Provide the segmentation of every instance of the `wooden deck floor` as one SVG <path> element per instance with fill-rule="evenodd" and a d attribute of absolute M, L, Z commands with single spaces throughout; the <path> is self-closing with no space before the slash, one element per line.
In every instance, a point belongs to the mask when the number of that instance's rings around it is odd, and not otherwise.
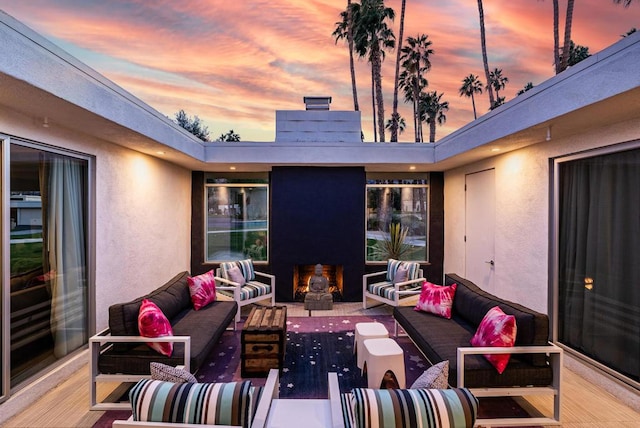
<path fill-rule="evenodd" d="M 64 382 L 33 403 L 28 409 L 5 422 L 2 426 L 7 428 L 42 427 L 91 427 L 102 416 L 103 412 L 89 410 L 89 367 L 85 365 Z M 566 368 L 562 386 L 562 426 L 572 428 L 631 428 L 640 426 L 640 413 L 623 404 L 613 396 L 591 383 L 582 376 Z M 331 315 L 363 315 L 361 304 L 335 304 Z M 538 399 L 534 398 L 527 399 L 531 404 L 550 413 L 552 406 L 551 400 Z M 288 316 L 308 316 L 301 305 L 291 305 L 288 309 Z M 388 313 L 388 308 L 379 307 L 367 310 L 367 315 Z M 109 392 L 102 390 L 101 396 Z M 315 312 L 313 316 L 324 315 Z"/>

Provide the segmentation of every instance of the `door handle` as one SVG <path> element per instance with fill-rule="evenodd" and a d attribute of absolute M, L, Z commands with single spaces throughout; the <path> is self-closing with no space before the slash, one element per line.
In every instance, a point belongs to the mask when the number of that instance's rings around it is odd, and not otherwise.
<path fill-rule="evenodd" d="M 489 260 L 491 261 L 485 261 L 485 263 L 490 264 L 492 266 L 496 265 L 495 264 L 494 260 Z"/>

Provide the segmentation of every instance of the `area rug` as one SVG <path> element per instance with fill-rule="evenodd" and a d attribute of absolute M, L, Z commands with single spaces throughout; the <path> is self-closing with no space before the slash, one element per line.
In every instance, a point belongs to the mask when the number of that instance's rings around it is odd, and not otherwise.
<path fill-rule="evenodd" d="M 284 364 L 280 377 L 280 398 L 328 398 L 327 372 L 337 372 L 341 391 L 346 392 L 355 387 L 367 387 L 367 379 L 356 366 L 356 358 L 353 352 L 355 323 L 376 321 L 383 323 L 389 332 L 393 335 L 394 323 L 392 316 L 386 315 L 372 316 L 289 317 L 287 321 L 287 339 Z M 209 358 L 209 363 L 200 368 L 196 376 L 200 382 L 225 382 L 247 379 L 241 377 L 240 335 L 242 324 L 238 324 L 238 330 L 225 332 Z M 401 336 L 395 339 L 404 351 L 405 359 L 406 382 L 407 388 L 427 369 L 428 364 L 409 338 Z M 509 398 L 481 400 L 478 417 L 528 417 L 527 413 L 513 400 Z M 107 411 L 93 427 L 110 427 L 114 419 L 127 419 L 131 413 L 126 411 Z M 266 378 L 250 378 L 253 384 L 263 386 Z"/>

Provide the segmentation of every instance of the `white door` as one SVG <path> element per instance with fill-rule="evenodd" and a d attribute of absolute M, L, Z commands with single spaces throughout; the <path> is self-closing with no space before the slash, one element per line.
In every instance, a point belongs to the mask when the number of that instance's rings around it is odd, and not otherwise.
<path fill-rule="evenodd" d="M 490 169 L 466 175 L 465 180 L 466 198 L 465 209 L 465 277 L 487 292 L 494 293 L 495 247 L 495 169 Z"/>

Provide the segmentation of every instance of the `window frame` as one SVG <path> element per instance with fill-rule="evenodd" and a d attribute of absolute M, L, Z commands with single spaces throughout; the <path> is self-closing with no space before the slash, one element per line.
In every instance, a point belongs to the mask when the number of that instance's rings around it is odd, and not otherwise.
<path fill-rule="evenodd" d="M 10 287 L 4 285 L 10 283 L 10 202 L 11 146 L 16 145 L 32 149 L 82 160 L 87 162 L 86 191 L 86 240 L 85 244 L 86 258 L 87 299 L 86 303 L 87 317 L 85 326 L 88 339 L 96 333 L 96 282 L 95 278 L 96 254 L 96 160 L 94 155 L 60 147 L 37 141 L 0 133 L 2 181 L 1 191 L 2 209 L 0 218 L 1 224 L 2 249 L 1 253 L 2 275 L 2 316 L 7 318 L 1 319 L 2 331 L 2 378 L 0 396 L 0 404 L 17 392 L 33 382 L 35 375 L 15 385 L 11 386 L 10 345 Z M 48 373 L 63 365 L 86 350 L 87 343 L 66 355 L 52 362 L 37 373 Z"/>
<path fill-rule="evenodd" d="M 268 264 L 270 259 L 270 235 L 269 231 L 270 217 L 270 183 L 260 175 L 250 175 L 248 179 L 241 176 L 225 175 L 205 176 L 204 190 L 203 211 L 204 212 L 203 221 L 204 242 L 203 255 L 204 264 L 217 264 L 231 260 L 223 259 L 209 259 L 208 252 L 209 243 L 208 238 L 209 233 L 208 226 L 208 196 L 209 188 L 264 188 L 266 191 L 266 235 L 265 243 L 266 249 L 266 260 L 253 260 L 253 264 Z"/>
<path fill-rule="evenodd" d="M 425 216 L 424 220 L 425 232 L 425 245 L 424 260 L 406 260 L 425 264 L 430 264 L 430 249 L 429 245 L 430 225 L 431 204 L 430 198 L 431 186 L 429 174 L 422 174 L 418 173 L 412 174 L 367 174 L 365 189 L 365 208 L 364 212 L 365 222 L 365 229 L 364 256 L 366 265 L 386 265 L 388 260 L 382 260 L 376 261 L 372 260 L 368 260 L 368 248 L 367 241 L 369 208 L 369 202 L 368 197 L 369 189 L 376 188 L 397 188 L 401 189 L 405 188 L 416 189 L 416 188 L 425 189 Z M 414 183 L 402 183 L 402 181 L 412 182 Z M 415 183 L 418 181 L 422 181 L 422 183 Z"/>

